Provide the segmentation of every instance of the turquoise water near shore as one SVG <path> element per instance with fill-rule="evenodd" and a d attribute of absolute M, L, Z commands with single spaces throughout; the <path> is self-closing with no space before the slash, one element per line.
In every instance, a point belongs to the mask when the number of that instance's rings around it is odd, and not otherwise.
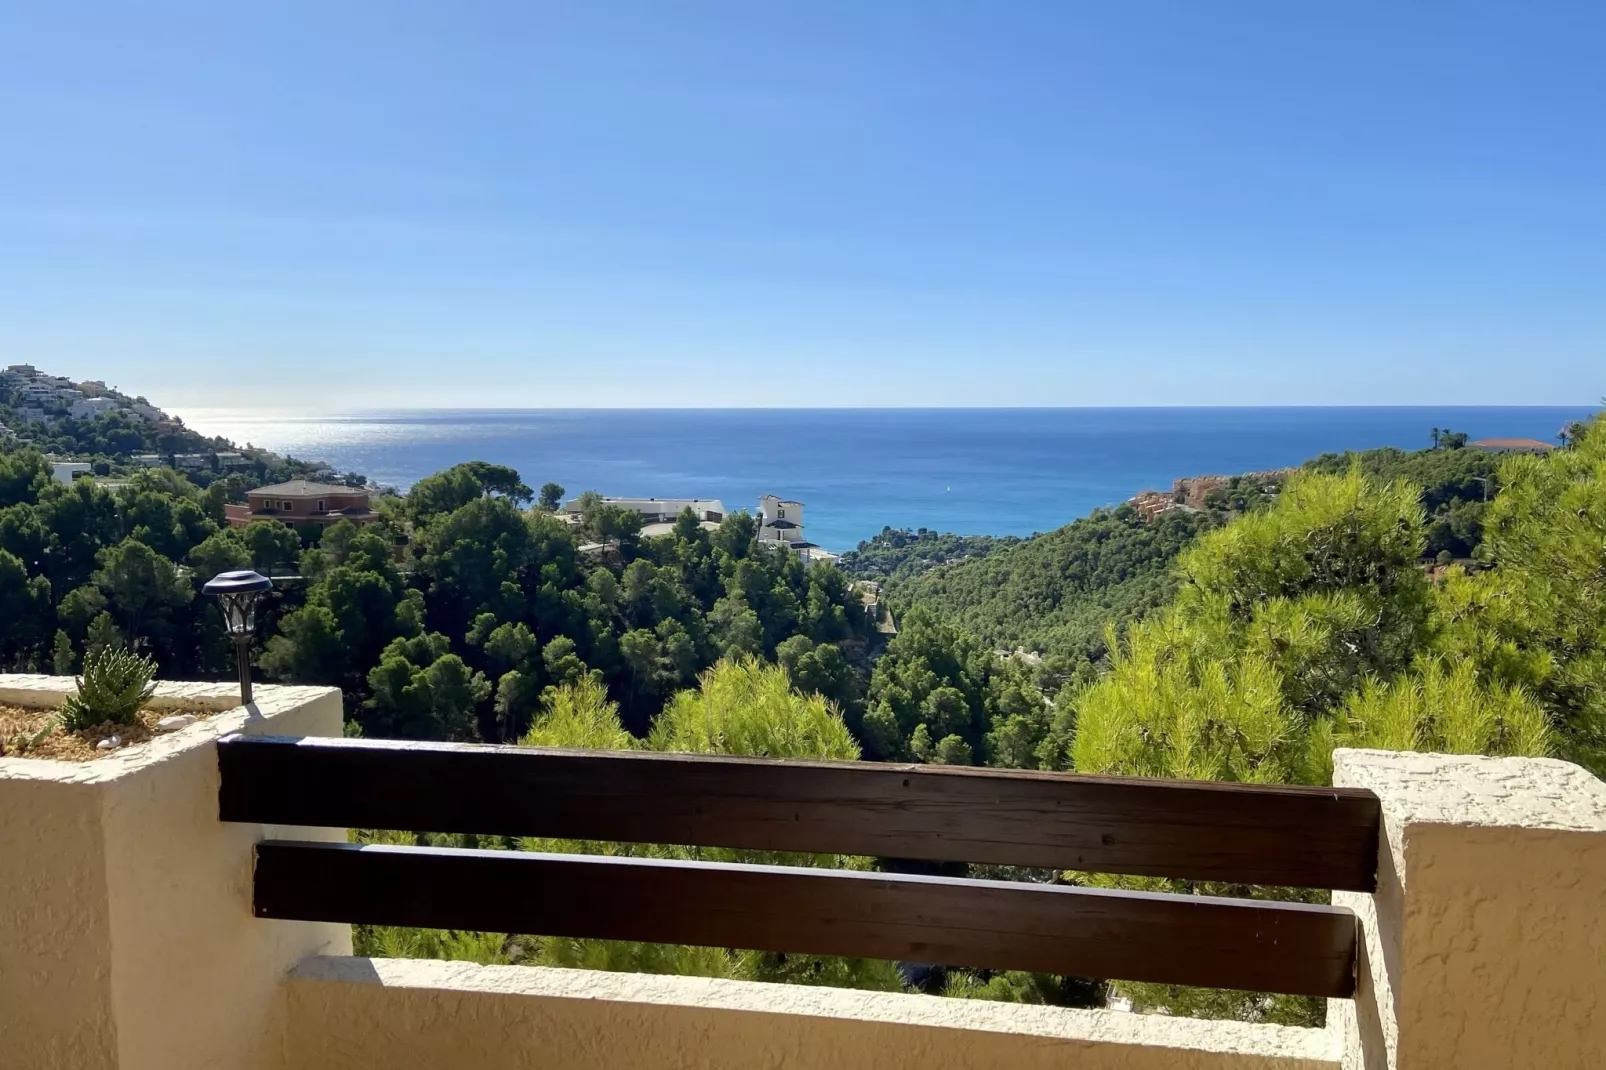
<path fill-rule="evenodd" d="M 1563 423 L 1592 414 L 1591 406 L 1568 407 L 681 410 L 427 410 L 284 416 L 241 410 L 181 411 L 194 429 L 366 474 L 404 489 L 423 476 L 466 460 L 513 465 L 532 486 L 556 480 L 572 495 L 593 488 L 610 495 L 719 497 L 729 509 L 752 508 L 759 494 L 772 493 L 804 502 L 807 537 L 833 550 L 846 550 L 888 525 L 978 534 L 1024 535 L 1053 529 L 1083 514 L 1183 476 L 1233 473 L 1293 465 L 1322 452 L 1388 446 L 1425 448 L 1436 425 L 1482 437 L 1529 437 L 1552 442 Z"/>

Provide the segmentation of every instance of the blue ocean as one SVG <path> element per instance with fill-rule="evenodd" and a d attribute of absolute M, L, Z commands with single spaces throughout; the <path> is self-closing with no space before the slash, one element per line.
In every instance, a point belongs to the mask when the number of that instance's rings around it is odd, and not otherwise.
<path fill-rule="evenodd" d="M 1388 446 L 1426 448 L 1433 427 L 1465 431 L 1472 437 L 1528 437 L 1552 443 L 1563 424 L 1594 412 L 1580 408 L 1228 408 L 700 410 L 425 410 L 282 417 L 244 411 L 182 412 L 194 429 L 353 471 L 404 489 L 425 475 L 465 460 L 483 460 L 515 467 L 532 487 L 555 480 L 572 496 L 593 488 L 607 495 L 718 498 L 730 509 L 753 508 L 758 495 L 772 493 L 805 503 L 806 537 L 830 550 L 845 551 L 888 525 L 977 534 L 1022 535 L 1051 530 L 1100 506 L 1117 503 L 1147 488 L 1166 488 L 1179 476 L 1235 473 L 1293 465 L 1322 452 Z"/>

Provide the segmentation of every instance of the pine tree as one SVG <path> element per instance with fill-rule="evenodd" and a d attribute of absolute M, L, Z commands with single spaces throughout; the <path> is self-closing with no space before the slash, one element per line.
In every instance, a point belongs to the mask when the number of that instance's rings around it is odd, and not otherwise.
<path fill-rule="evenodd" d="M 1377 484 L 1354 470 L 1342 475 L 1308 473 L 1291 481 L 1274 507 L 1241 517 L 1201 539 L 1179 561 L 1179 595 L 1163 612 L 1132 627 L 1122 641 L 1111 635 L 1111 663 L 1105 676 L 1068 698 L 1076 717 L 1072 760 L 1080 772 L 1275 783 L 1329 783 L 1333 747 L 1355 745 L 1492 754 L 1545 754 L 1553 746 L 1543 710 L 1530 694 L 1463 661 L 1452 666 L 1438 660 L 1433 644 L 1442 627 L 1441 593 L 1431 585 L 1421 564 L 1426 520 L 1413 484 Z M 1139 1005 L 1183 1014 L 1314 1025 L 1323 1011 L 1319 1000 L 1122 983 L 1118 987 Z M 1311 900 L 1313 892 L 1150 879 L 1070 875 L 1092 885 Z"/>
<path fill-rule="evenodd" d="M 67 676 L 75 674 L 78 666 L 77 657 L 70 639 L 65 630 L 58 629 L 55 634 L 52 649 L 52 670 L 56 675 Z"/>

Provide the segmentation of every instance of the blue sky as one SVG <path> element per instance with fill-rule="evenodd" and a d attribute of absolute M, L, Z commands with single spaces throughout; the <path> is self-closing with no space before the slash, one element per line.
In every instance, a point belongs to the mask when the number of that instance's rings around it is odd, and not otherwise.
<path fill-rule="evenodd" d="M 333 409 L 399 406 L 1579 403 L 1606 392 L 1606 4 L 1434 2 L 782 2 L 18 4 L 0 0 L 0 358 L 107 380 L 171 404 Z"/>

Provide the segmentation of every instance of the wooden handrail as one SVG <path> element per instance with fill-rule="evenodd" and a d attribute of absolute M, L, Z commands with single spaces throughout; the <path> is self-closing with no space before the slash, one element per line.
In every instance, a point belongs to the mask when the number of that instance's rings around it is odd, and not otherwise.
<path fill-rule="evenodd" d="M 1353 995 L 1357 921 L 1347 910 L 1289 903 L 1098 890 L 1048 885 L 781 867 L 530 853 L 267 841 L 257 846 L 255 913 L 264 918 L 398 925 L 703 945 L 808 954 L 838 955 L 1336 997 Z"/>
<path fill-rule="evenodd" d="M 1380 805 L 1369 791 L 1085 776 L 987 769 L 357 740 L 233 735 L 219 741 L 221 819 L 266 824 L 558 838 L 992 864 L 1269 885 L 1373 890 Z M 808 954 L 826 954 L 1339 997 L 1353 993 L 1357 941 L 1355 916 L 1343 909 L 1281 902 L 822 869 L 576 855 L 269 841 L 257 846 L 254 909 L 263 917 L 678 943 Z"/>
<path fill-rule="evenodd" d="M 1376 887 L 1379 802 L 1363 790 L 1106 777 L 939 766 L 778 760 L 634 752 L 574 751 L 374 740 L 234 736 L 219 741 L 222 819 L 277 824 L 637 842 L 977 863 L 1280 886 L 1371 891 Z"/>

